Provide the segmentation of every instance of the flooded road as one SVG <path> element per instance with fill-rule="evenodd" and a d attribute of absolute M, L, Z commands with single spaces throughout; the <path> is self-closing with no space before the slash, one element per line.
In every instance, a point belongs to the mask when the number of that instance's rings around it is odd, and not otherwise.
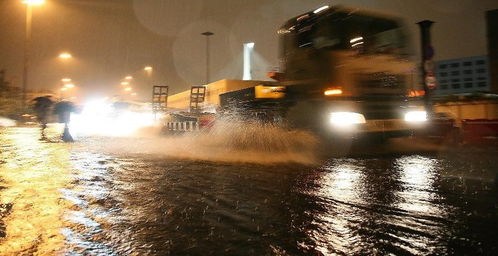
<path fill-rule="evenodd" d="M 268 151 L 263 164 L 243 158 L 244 152 L 234 152 L 221 161 L 221 153 L 211 162 L 208 157 L 197 158 L 157 152 L 172 152 L 182 145 L 160 143 L 144 144 L 144 140 L 91 138 L 72 144 L 38 141 L 37 129 L 32 128 L 0 129 L 0 255 L 371 255 L 498 254 L 498 194 L 495 180 L 498 172 L 496 152 L 465 152 L 387 155 L 332 158 L 324 160 L 297 159 L 295 154 L 277 155 L 283 161 L 269 162 Z"/>

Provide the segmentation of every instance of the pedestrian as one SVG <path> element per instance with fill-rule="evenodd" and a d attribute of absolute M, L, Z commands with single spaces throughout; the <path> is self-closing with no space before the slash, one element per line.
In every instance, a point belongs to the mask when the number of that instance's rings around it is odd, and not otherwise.
<path fill-rule="evenodd" d="M 51 100 L 51 96 L 49 95 L 45 95 L 47 96 L 37 97 L 32 100 L 32 102 L 34 102 L 33 106 L 37 119 L 41 126 L 41 140 L 45 140 L 46 138 L 45 133 L 45 129 L 46 129 L 50 114 L 50 110 L 54 102 Z"/>
<path fill-rule="evenodd" d="M 68 125 L 70 121 L 70 116 L 72 112 L 75 112 L 75 106 L 72 102 L 65 100 L 63 100 L 57 103 L 56 102 L 54 109 L 54 113 L 58 116 L 59 122 L 60 123 L 64 123 L 64 130 L 62 136 L 62 140 L 65 142 L 72 142 L 74 141 L 70 133 Z"/>

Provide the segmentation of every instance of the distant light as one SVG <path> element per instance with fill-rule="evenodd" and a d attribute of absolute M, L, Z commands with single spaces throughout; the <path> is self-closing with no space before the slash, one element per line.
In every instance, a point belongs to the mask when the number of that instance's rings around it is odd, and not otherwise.
<path fill-rule="evenodd" d="M 70 78 L 63 78 L 60 80 L 64 83 L 68 83 L 72 81 L 72 79 Z"/>
<path fill-rule="evenodd" d="M 147 66 L 143 68 L 145 69 L 143 70 L 148 71 L 152 71 L 153 68 L 151 66 Z"/>
<path fill-rule="evenodd" d="M 59 54 L 59 58 L 64 59 L 68 59 L 72 58 L 72 55 L 69 53 L 66 52 Z"/>
<path fill-rule="evenodd" d="M 45 0 L 23 0 L 22 3 L 28 5 L 41 5 L 45 3 Z"/>
<path fill-rule="evenodd" d="M 66 91 L 68 89 L 65 87 L 60 88 L 61 91 Z"/>
<path fill-rule="evenodd" d="M 316 14 L 320 12 L 329 8 L 329 6 L 327 5 L 325 6 L 323 6 L 313 11 L 314 14 Z"/>
<path fill-rule="evenodd" d="M 126 86 L 130 84 L 128 81 L 123 81 L 122 80 L 121 85 Z"/>
<path fill-rule="evenodd" d="M 425 91 L 423 90 L 410 90 L 407 95 L 409 97 L 418 97 L 423 96 L 425 95 Z"/>
<path fill-rule="evenodd" d="M 74 84 L 71 83 L 63 85 L 67 88 L 73 88 L 76 86 Z"/>
<path fill-rule="evenodd" d="M 350 43 L 353 43 L 363 40 L 363 37 L 359 36 L 361 37 L 357 37 L 350 40 Z"/>
<path fill-rule="evenodd" d="M 337 88 L 333 89 L 329 89 L 324 91 L 324 95 L 327 96 L 333 96 L 340 95 L 344 92 L 341 89 Z"/>
<path fill-rule="evenodd" d="M 352 48 L 353 46 L 353 48 L 361 45 L 365 43 L 362 42 L 358 42 L 351 45 Z"/>
<path fill-rule="evenodd" d="M 125 77 L 126 80 L 130 80 L 134 78 L 130 75 L 129 75 Z"/>
<path fill-rule="evenodd" d="M 131 87 L 130 87 L 126 87 L 124 90 L 128 92 L 133 90 L 132 89 Z"/>
<path fill-rule="evenodd" d="M 70 129 L 73 136 L 90 135 L 117 136 L 127 136 L 131 135 L 135 132 L 144 127 L 151 127 L 154 123 L 154 115 L 152 111 L 136 112 L 128 110 L 119 111 L 115 111 L 111 103 L 104 100 L 96 100 L 98 99 L 85 103 L 80 112 L 71 116 L 71 122 L 73 125 Z"/>
<path fill-rule="evenodd" d="M 137 96 L 137 93 L 133 92 L 132 94 L 131 92 L 131 96 Z"/>

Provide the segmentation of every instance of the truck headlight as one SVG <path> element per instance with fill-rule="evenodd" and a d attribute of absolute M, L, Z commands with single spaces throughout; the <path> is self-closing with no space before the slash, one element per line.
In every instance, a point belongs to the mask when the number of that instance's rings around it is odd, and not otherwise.
<path fill-rule="evenodd" d="M 411 111 L 406 113 L 404 119 L 408 122 L 423 122 L 427 121 L 427 112 L 425 111 Z"/>
<path fill-rule="evenodd" d="M 332 112 L 330 115 L 330 122 L 332 125 L 339 126 L 347 126 L 357 124 L 362 124 L 366 123 L 365 117 L 362 114 L 353 112 Z"/>

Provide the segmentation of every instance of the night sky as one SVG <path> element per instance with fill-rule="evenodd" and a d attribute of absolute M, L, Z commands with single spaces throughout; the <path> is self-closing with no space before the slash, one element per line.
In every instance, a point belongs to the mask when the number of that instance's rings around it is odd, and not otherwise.
<path fill-rule="evenodd" d="M 122 92 L 121 80 L 126 74 L 134 75 L 133 86 L 140 100 L 149 100 L 152 84 L 169 85 L 173 92 L 180 92 L 195 84 L 203 84 L 205 77 L 205 37 L 199 34 L 208 30 L 216 33 L 211 38 L 211 81 L 226 78 L 240 79 L 242 75 L 242 43 L 255 41 L 255 63 L 253 78 L 264 79 L 267 71 L 278 66 L 278 45 L 276 30 L 289 18 L 324 5 L 342 4 L 348 6 L 366 8 L 403 17 L 410 33 L 414 55 L 418 53 L 418 28 L 414 23 L 424 19 L 436 20 L 433 31 L 433 44 L 436 50 L 436 59 L 443 59 L 482 55 L 486 54 L 486 33 L 484 11 L 498 8 L 498 0 L 361 0 L 339 1 L 307 0 L 47 0 L 45 5 L 33 8 L 33 40 L 29 89 L 59 89 L 61 77 L 72 77 L 81 96 L 100 95 L 111 96 Z M 0 0 L 0 69 L 6 69 L 8 79 L 16 86 L 21 86 L 25 17 L 25 9 L 20 0 Z M 74 59 L 63 62 L 56 57 L 62 50 L 73 53 Z M 142 70 L 145 65 L 153 65 L 154 71 L 148 75 Z"/>

